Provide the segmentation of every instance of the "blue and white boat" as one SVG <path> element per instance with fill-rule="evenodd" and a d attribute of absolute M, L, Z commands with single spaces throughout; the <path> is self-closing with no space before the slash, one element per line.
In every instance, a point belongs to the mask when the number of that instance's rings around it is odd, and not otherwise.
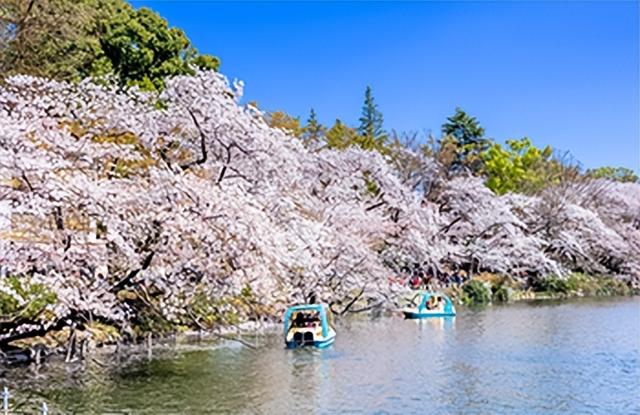
<path fill-rule="evenodd" d="M 332 314 L 326 304 L 307 304 L 290 307 L 286 312 L 283 319 L 284 329 L 284 337 L 287 348 L 295 348 L 307 346 L 312 346 L 318 348 L 324 348 L 329 346 L 334 343 L 336 335 L 332 320 Z"/>
<path fill-rule="evenodd" d="M 433 292 L 421 291 L 413 296 L 408 306 L 402 309 L 403 312 L 406 318 L 412 319 L 416 319 L 432 317 L 440 317 L 455 316 L 456 314 L 455 308 L 451 300 L 446 294 L 439 292 Z"/>

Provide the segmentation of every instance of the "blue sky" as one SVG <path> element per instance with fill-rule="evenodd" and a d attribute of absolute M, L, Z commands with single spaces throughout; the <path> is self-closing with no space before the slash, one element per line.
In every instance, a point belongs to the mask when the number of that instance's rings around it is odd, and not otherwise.
<path fill-rule="evenodd" d="M 182 28 L 200 51 L 221 57 L 221 71 L 230 78 L 245 80 L 245 97 L 270 110 L 282 109 L 305 120 L 312 106 L 323 123 L 330 124 L 338 117 L 355 126 L 360 113 L 365 86 L 370 85 L 384 117 L 386 129 L 432 131 L 438 135 L 441 123 L 459 106 L 479 119 L 489 136 L 499 140 L 528 136 L 538 145 L 550 145 L 571 153 L 587 167 L 610 165 L 630 167 L 640 172 L 640 62 L 639 3 L 602 1 L 464 2 L 294 2 L 131 1 L 135 7 L 147 6 L 157 11 L 173 25 Z"/>

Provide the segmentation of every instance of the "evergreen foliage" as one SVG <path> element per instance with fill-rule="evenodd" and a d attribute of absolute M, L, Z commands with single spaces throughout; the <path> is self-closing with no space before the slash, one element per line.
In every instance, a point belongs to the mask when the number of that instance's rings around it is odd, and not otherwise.
<path fill-rule="evenodd" d="M 358 140 L 358 135 L 356 131 L 345 124 L 340 119 L 336 119 L 335 124 L 326 132 L 326 143 L 328 148 L 337 149 L 345 149 L 355 144 Z"/>
<path fill-rule="evenodd" d="M 304 128 L 303 137 L 306 141 L 311 142 L 317 142 L 325 134 L 326 128 L 318 121 L 316 113 L 313 107 L 310 111 L 309 117 Z"/>
<path fill-rule="evenodd" d="M 385 146 L 387 139 L 387 134 L 383 128 L 383 116 L 374 100 L 371 87 L 367 86 L 365 93 L 365 99 L 360 119 L 359 117 L 360 124 L 358 128 L 358 132 L 362 138 L 358 144 L 365 149 L 380 149 Z"/>
<path fill-rule="evenodd" d="M 442 132 L 445 137 L 455 140 L 456 152 L 455 157 L 451 164 L 451 169 L 457 172 L 468 169 L 475 173 L 480 170 L 482 166 L 482 160 L 479 154 L 486 149 L 488 145 L 488 141 L 484 136 L 485 132 L 475 117 L 470 116 L 460 108 L 456 108 L 455 114 L 447 118 L 447 120 L 442 126 Z"/>
<path fill-rule="evenodd" d="M 163 88 L 165 77 L 194 73 L 194 68 L 218 70 L 219 58 L 198 53 L 181 29 L 169 27 L 167 22 L 156 13 L 148 8 L 134 9 L 123 0 L 7 0 L 0 5 L 0 71 L 3 75 L 30 74 L 59 80 L 78 81 L 89 76 L 99 76 L 114 73 L 122 85 L 137 85 L 147 90 L 159 90 Z"/>

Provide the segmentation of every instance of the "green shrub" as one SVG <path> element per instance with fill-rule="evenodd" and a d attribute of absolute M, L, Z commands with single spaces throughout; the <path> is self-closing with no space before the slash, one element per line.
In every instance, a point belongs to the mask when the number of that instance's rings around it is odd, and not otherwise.
<path fill-rule="evenodd" d="M 568 280 L 554 275 L 539 279 L 535 280 L 532 286 L 535 292 L 544 292 L 550 294 L 559 294 L 566 295 L 573 290 Z"/>
<path fill-rule="evenodd" d="M 572 273 L 566 278 L 561 278 L 557 276 L 549 276 L 534 282 L 533 287 L 536 292 L 543 292 L 551 295 L 558 294 L 562 295 L 597 296 L 628 295 L 632 292 L 629 286 L 626 282 L 607 276 L 590 276 L 580 273 Z"/>
<path fill-rule="evenodd" d="M 32 283 L 30 277 L 13 275 L 7 277 L 3 283 L 16 294 L 13 296 L 5 292 L 0 292 L 0 315 L 5 316 L 13 314 L 18 314 L 22 317 L 28 319 L 34 319 L 47 318 L 45 311 L 49 305 L 55 304 L 57 300 L 57 296 L 45 286 L 39 283 Z M 20 301 L 15 297 L 19 297 Z"/>
<path fill-rule="evenodd" d="M 492 294 L 491 290 L 488 285 L 481 281 L 473 279 L 463 285 L 463 289 L 462 300 L 465 304 L 471 305 L 478 304 L 487 304 L 491 302 Z"/>
<path fill-rule="evenodd" d="M 628 284 L 623 281 L 612 278 L 601 277 L 597 277 L 596 280 L 598 282 L 598 286 L 596 290 L 595 295 L 599 296 L 622 295 L 631 295 L 631 289 Z"/>
<path fill-rule="evenodd" d="M 505 285 L 500 284 L 492 287 L 492 302 L 508 302 L 512 300 L 513 294 L 513 290 Z"/>

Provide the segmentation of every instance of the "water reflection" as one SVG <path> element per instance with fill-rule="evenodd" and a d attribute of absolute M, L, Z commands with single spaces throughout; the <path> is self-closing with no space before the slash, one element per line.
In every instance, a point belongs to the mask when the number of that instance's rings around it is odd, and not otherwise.
<path fill-rule="evenodd" d="M 138 414 L 209 413 L 287 414 L 292 413 L 401 413 L 464 414 L 520 413 L 524 414 L 569 413 L 639 413 L 640 407 L 636 394 L 640 388 L 640 300 L 635 299 L 523 304 L 474 310 L 460 309 L 457 317 L 404 320 L 400 318 L 348 319 L 340 322 L 335 346 L 325 350 L 285 350 L 278 334 L 264 338 L 264 345 L 255 351 L 231 343 L 223 347 L 202 343 L 186 351 L 166 350 L 154 354 L 154 359 L 147 362 L 144 356 L 122 366 L 115 365 L 115 356 L 105 356 L 74 367 L 51 364 L 37 372 L 30 368 L 3 373 L 3 380 L 15 391 L 25 413 L 34 413 L 42 400 L 46 398 L 52 413 L 81 413 L 126 412 Z"/>
<path fill-rule="evenodd" d="M 454 329 L 455 325 L 455 317 L 448 316 L 446 317 L 433 317 L 418 319 L 408 319 L 413 322 L 422 330 L 439 330 L 441 331 Z"/>

